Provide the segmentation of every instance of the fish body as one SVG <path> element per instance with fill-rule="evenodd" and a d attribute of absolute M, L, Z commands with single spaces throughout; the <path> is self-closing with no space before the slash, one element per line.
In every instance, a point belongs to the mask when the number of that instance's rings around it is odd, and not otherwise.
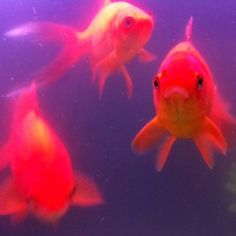
<path fill-rule="evenodd" d="M 222 154 L 226 154 L 228 147 L 225 136 L 221 128 L 221 124 L 224 120 L 229 123 L 235 123 L 235 119 L 230 114 L 225 103 L 220 96 L 210 70 L 206 62 L 191 42 L 192 24 L 193 20 L 191 16 L 186 28 L 186 40 L 178 44 L 168 53 L 160 67 L 158 72 L 154 78 L 153 83 L 153 87 L 154 102 L 156 110 L 156 115 L 136 136 L 132 144 L 134 151 L 141 154 L 153 148 L 157 147 L 159 141 L 164 140 L 163 145 L 161 146 L 156 158 L 156 167 L 158 171 L 162 170 L 167 160 L 170 151 L 176 139 L 192 139 L 195 143 L 209 168 L 214 168 L 213 149 L 219 150 Z"/>
<path fill-rule="evenodd" d="M 10 37 L 27 36 L 32 36 L 36 40 L 56 42 L 62 46 L 62 50 L 54 60 L 33 76 L 36 80 L 38 86 L 43 86 L 59 78 L 79 59 L 85 54 L 90 58 L 93 75 L 93 80 L 97 81 L 99 88 L 99 94 L 101 98 L 105 82 L 110 74 L 117 70 L 122 72 L 126 82 L 128 96 L 131 97 L 132 93 L 132 79 L 124 65 L 137 55 L 144 61 L 152 60 L 154 56 L 143 48 L 150 38 L 152 33 L 154 24 L 152 16 L 141 9 L 125 1 L 119 1 L 115 2 L 105 1 L 104 6 L 100 9 L 86 29 L 81 32 L 71 27 L 50 22 L 30 22 L 11 30 L 5 34 Z"/>
<path fill-rule="evenodd" d="M 59 138 L 42 116 L 40 113 L 33 87 L 30 93 L 22 94 L 17 102 L 9 140 L 3 149 L 0 161 L 10 165 L 11 171 L 11 176 L 0 186 L 0 215 L 12 215 L 13 217 L 30 212 L 45 221 L 54 221 L 58 219 L 67 211 L 68 207 L 72 204 L 83 206 L 95 205 L 103 202 L 101 195 L 96 186 L 91 180 L 82 174 L 74 172 L 68 151 Z"/>

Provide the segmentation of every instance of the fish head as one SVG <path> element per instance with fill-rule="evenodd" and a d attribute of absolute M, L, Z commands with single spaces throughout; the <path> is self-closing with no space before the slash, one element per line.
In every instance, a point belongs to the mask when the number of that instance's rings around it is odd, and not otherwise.
<path fill-rule="evenodd" d="M 164 110 L 168 110 L 177 111 L 181 113 L 198 113 L 200 114 L 208 112 L 210 109 L 214 91 L 212 78 L 206 66 L 198 55 L 188 51 L 175 51 L 173 54 L 171 53 L 167 56 L 153 80 L 154 102 L 157 110 L 164 107 Z"/>
<path fill-rule="evenodd" d="M 152 16 L 143 10 L 137 7 L 127 3 L 124 3 L 117 13 L 116 15 L 115 32 L 116 39 L 120 47 L 124 47 L 126 50 L 129 49 L 137 50 L 143 47 L 148 41 L 151 36 L 153 30 L 154 24 L 154 22 Z"/>

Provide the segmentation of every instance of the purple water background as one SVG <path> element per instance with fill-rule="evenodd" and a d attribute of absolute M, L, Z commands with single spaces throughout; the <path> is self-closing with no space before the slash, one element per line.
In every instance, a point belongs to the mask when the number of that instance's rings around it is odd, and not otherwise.
<path fill-rule="evenodd" d="M 91 84 L 91 73 L 87 59 L 82 59 L 57 82 L 39 92 L 40 105 L 44 115 L 58 133 L 70 152 L 74 168 L 81 169 L 95 180 L 104 195 L 107 204 L 100 207 L 86 208 L 72 207 L 55 228 L 40 222 L 31 217 L 16 225 L 12 225 L 8 217 L 0 217 L 0 236 L 12 235 L 57 236 L 215 236 L 236 236 L 236 215 L 229 213 L 227 209 L 231 198 L 225 187 L 230 166 L 236 156 L 236 152 L 232 150 L 226 158 L 216 153 L 216 165 L 213 171 L 209 170 L 202 160 L 198 151 L 191 141 L 177 141 L 171 153 L 167 164 L 161 173 L 156 172 L 154 166 L 154 151 L 140 157 L 132 153 L 130 143 L 142 126 L 154 116 L 154 110 L 152 96 L 152 79 L 165 55 L 174 45 L 184 39 L 184 28 L 190 16 L 194 17 L 192 42 L 204 56 L 212 70 L 215 80 L 222 95 L 232 106 L 232 111 L 236 114 L 236 6 L 235 0 L 174 0 L 135 0 L 130 2 L 142 7 L 153 15 L 156 23 L 153 35 L 146 48 L 158 56 L 156 61 L 143 65 L 135 58 L 127 66 L 133 79 L 134 91 L 132 99 L 128 100 L 126 96 L 125 84 L 121 74 L 113 74 L 107 82 L 102 100 L 98 99 L 96 87 Z M 80 30 L 84 29 L 101 4 L 101 0 L 58 0 L 52 1 L 40 0 L 0 0 L 0 95 L 25 82 L 31 73 L 35 72 L 54 57 L 58 48 L 51 44 L 45 44 L 42 48 L 28 40 L 6 39 L 3 34 L 11 28 L 31 20 L 47 20 L 74 26 Z M 1 115 L 0 120 L 1 135 L 0 140 L 2 144 L 6 141 L 11 118 L 8 101 L 1 97 L 0 102 Z"/>

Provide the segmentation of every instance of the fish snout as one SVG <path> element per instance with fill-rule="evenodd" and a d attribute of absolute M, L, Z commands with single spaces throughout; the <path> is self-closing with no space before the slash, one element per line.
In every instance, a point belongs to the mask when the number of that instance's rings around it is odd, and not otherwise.
<path fill-rule="evenodd" d="M 176 99 L 187 100 L 189 98 L 189 94 L 187 90 L 183 88 L 179 87 L 175 87 L 167 89 L 164 93 L 164 99 L 168 100 L 171 99 Z"/>
<path fill-rule="evenodd" d="M 141 34 L 146 40 L 150 38 L 153 31 L 154 25 L 154 24 L 153 20 L 151 16 L 147 15 L 146 17 L 143 17 L 139 19 L 138 23 L 138 27 Z"/>

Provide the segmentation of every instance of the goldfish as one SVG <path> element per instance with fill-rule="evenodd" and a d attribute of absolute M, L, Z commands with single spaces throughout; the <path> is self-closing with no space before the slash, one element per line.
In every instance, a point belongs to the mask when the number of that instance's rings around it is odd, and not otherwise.
<path fill-rule="evenodd" d="M 95 183 L 89 178 L 81 172 L 74 172 L 69 154 L 66 148 L 57 135 L 43 117 L 40 112 L 35 91 L 35 86 L 32 85 L 31 90 L 26 93 L 21 94 L 18 100 L 14 106 L 14 117 L 11 127 L 9 140 L 2 149 L 1 154 L 0 165 L 1 169 L 10 165 L 11 175 L 6 178 L 0 186 L 0 215 L 7 215 L 11 216 L 13 220 L 21 219 L 29 213 L 46 222 L 54 222 L 60 219 L 66 212 L 70 205 L 76 205 L 84 207 L 97 205 L 103 203 L 103 198 Z"/>
<path fill-rule="evenodd" d="M 105 83 L 109 75 L 115 71 L 120 71 L 123 75 L 126 83 L 128 98 L 132 96 L 132 83 L 131 76 L 124 65 L 137 55 L 144 61 L 154 60 L 155 56 L 143 48 L 150 38 L 153 30 L 154 22 L 152 16 L 143 10 L 127 2 L 123 1 L 112 2 L 108 0 L 105 0 L 103 5 L 84 31 L 80 32 L 75 28 L 51 22 L 30 22 L 6 32 L 6 36 L 10 37 L 25 36 L 32 36 L 36 41 L 51 42 L 59 44 L 62 48 L 59 54 L 52 62 L 37 73 L 33 77 L 36 81 L 38 86 L 43 86 L 59 78 L 78 60 L 85 54 L 89 57 L 93 75 L 93 81 L 97 81 L 100 97 L 102 95 Z M 18 93 L 16 89 L 13 94 Z"/>
<path fill-rule="evenodd" d="M 235 124 L 235 119 L 229 112 L 228 105 L 224 102 L 219 93 L 211 72 L 205 60 L 191 42 L 192 28 L 193 17 L 191 17 L 185 29 L 186 40 L 179 43 L 167 54 L 153 80 L 153 96 L 156 113 L 155 117 L 145 125 L 132 141 L 132 147 L 135 153 L 142 154 L 149 150 L 156 148 L 159 142 L 163 141 L 156 156 L 156 170 L 161 171 L 167 161 L 171 148 L 177 139 L 192 139 L 196 145 L 204 161 L 211 170 L 214 166 L 214 161 L 213 150 L 215 149 L 225 155 L 228 149 L 228 144 L 226 139 L 226 135 L 223 129 L 223 124 Z"/>

